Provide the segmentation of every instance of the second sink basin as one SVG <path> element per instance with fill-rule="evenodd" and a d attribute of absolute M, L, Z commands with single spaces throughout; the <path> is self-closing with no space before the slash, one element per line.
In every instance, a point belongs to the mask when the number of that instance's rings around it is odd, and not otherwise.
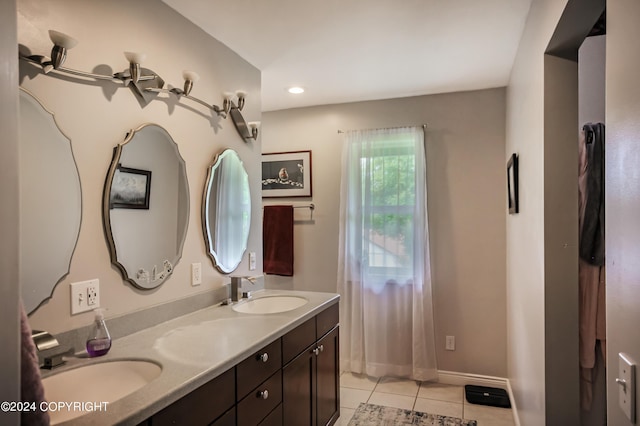
<path fill-rule="evenodd" d="M 232 308 L 235 312 L 254 314 L 269 314 L 287 312 L 298 308 L 308 303 L 308 300 L 302 297 L 294 296 L 267 296 L 246 301 L 233 306 Z"/>
<path fill-rule="evenodd" d="M 139 360 L 122 360 L 96 363 L 61 372 L 44 378 L 43 383 L 46 401 L 53 402 L 113 402 L 141 388 L 160 375 L 162 370 L 160 366 L 152 362 Z M 49 411 L 51 424 L 55 424 L 89 413 L 78 410 L 62 410 L 58 411 Z"/>

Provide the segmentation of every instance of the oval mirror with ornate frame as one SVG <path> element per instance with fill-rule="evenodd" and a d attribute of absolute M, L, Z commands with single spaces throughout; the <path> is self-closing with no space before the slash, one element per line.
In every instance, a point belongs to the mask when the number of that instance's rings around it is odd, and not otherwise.
<path fill-rule="evenodd" d="M 82 199 L 80 179 L 70 140 L 59 127 L 52 112 L 46 109 L 39 100 L 25 89 L 20 88 L 19 100 L 20 138 L 20 190 L 20 280 L 23 304 L 27 313 L 32 313 L 45 301 L 52 297 L 55 286 L 69 273 L 71 260 L 76 246 L 80 230 L 82 211 Z"/>
<path fill-rule="evenodd" d="M 189 190 L 184 161 L 179 152 L 177 145 L 165 129 L 155 124 L 146 124 L 128 133 L 124 141 L 115 147 L 113 157 L 105 182 L 103 197 L 103 221 L 112 263 L 120 270 L 125 280 L 142 289 L 151 289 L 160 285 L 170 276 L 181 257 L 188 224 L 189 208 Z"/>
<path fill-rule="evenodd" d="M 215 157 L 213 163 L 208 169 L 202 205 L 202 219 L 204 235 L 208 253 L 215 267 L 222 273 L 231 273 L 238 267 L 246 250 L 249 234 L 251 218 L 251 202 L 248 175 L 238 154 L 233 149 L 226 149 Z"/>

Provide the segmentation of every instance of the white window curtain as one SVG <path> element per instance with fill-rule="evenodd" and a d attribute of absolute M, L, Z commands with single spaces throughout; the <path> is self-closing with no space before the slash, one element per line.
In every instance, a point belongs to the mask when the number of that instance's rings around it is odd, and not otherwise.
<path fill-rule="evenodd" d="M 340 320 L 341 324 L 341 370 L 378 377 L 386 376 L 407 377 L 417 380 L 431 380 L 437 378 L 428 236 L 426 165 L 423 128 L 418 127 L 397 128 L 346 132 L 342 160 L 341 205 L 338 287 L 341 296 Z"/>

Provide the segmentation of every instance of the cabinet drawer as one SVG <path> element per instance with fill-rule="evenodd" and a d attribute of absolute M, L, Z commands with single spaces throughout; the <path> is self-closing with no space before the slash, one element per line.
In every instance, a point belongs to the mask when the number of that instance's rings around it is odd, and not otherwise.
<path fill-rule="evenodd" d="M 316 318 L 314 317 L 305 322 L 282 337 L 282 349 L 283 365 L 288 363 L 305 349 L 316 341 Z"/>
<path fill-rule="evenodd" d="M 238 401 L 245 397 L 248 393 L 278 370 L 280 369 L 282 364 L 281 343 L 280 339 L 277 340 L 256 352 L 236 366 L 237 376 L 237 399 Z"/>
<path fill-rule="evenodd" d="M 281 403 L 282 399 L 282 372 L 279 370 L 266 381 L 257 387 L 238 403 L 237 410 L 237 414 L 238 426 L 254 426 L 261 422 L 273 409 Z"/>
<path fill-rule="evenodd" d="M 235 368 L 231 369 L 185 396 L 151 417 L 153 426 L 172 425 L 187 425 L 191 426 L 202 425 L 208 425 L 213 421 L 232 407 L 235 402 Z"/>
<path fill-rule="evenodd" d="M 321 312 L 317 316 L 317 339 L 319 339 L 334 328 L 339 322 L 339 304 L 337 303 Z"/>

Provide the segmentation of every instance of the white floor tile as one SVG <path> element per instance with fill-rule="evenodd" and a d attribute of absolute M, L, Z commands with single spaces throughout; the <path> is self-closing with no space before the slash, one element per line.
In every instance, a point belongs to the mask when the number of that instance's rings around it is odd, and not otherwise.
<path fill-rule="evenodd" d="M 368 403 L 378 405 L 403 409 L 412 410 L 416 398 L 410 396 L 386 393 L 374 391 L 370 397 Z"/>
<path fill-rule="evenodd" d="M 349 388 L 341 387 L 340 392 L 340 406 L 347 408 L 356 409 L 361 402 L 367 402 L 372 392 L 367 390 L 353 389 Z"/>
<path fill-rule="evenodd" d="M 345 387 L 357 389 L 369 390 L 372 391 L 375 387 L 378 382 L 378 378 L 372 378 L 365 375 L 361 375 L 355 374 L 348 372 L 346 372 L 340 376 L 340 386 Z"/>
<path fill-rule="evenodd" d="M 471 420 L 477 420 L 479 426 L 513 426 L 514 424 L 513 413 L 511 409 L 478 405 L 476 404 L 464 403 L 463 412 L 463 418 Z"/>
<path fill-rule="evenodd" d="M 410 396 L 416 398 L 419 388 L 419 383 L 413 380 L 407 379 L 385 378 L 381 378 L 375 388 L 375 392 L 380 392 L 387 393 Z"/>
<path fill-rule="evenodd" d="M 435 400 L 431 399 L 417 398 L 415 403 L 414 410 L 416 411 L 445 416 L 462 418 L 463 412 L 463 404 L 461 403 L 452 402 Z"/>
<path fill-rule="evenodd" d="M 426 398 L 459 403 L 463 403 L 464 391 L 464 387 L 437 383 L 438 382 L 423 382 L 420 387 L 418 394 L 418 398 Z"/>

